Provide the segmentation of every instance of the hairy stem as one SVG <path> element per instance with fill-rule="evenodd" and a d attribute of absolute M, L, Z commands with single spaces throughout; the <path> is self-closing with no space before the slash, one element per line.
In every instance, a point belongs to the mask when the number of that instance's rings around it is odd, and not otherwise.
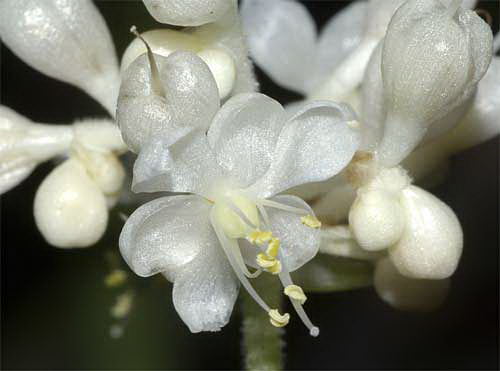
<path fill-rule="evenodd" d="M 268 314 L 257 305 L 250 295 L 244 292 L 242 296 L 243 312 L 243 327 L 242 325 L 244 361 L 246 370 L 257 370 L 261 371 L 270 370 L 283 370 L 283 357 L 282 352 L 284 344 L 282 337 L 284 333 L 284 329 L 274 327 L 270 324 Z M 281 286 L 279 281 L 276 277 L 269 274 L 264 274 L 252 281 L 257 292 L 274 308 L 278 308 L 281 304 L 282 292 Z"/>

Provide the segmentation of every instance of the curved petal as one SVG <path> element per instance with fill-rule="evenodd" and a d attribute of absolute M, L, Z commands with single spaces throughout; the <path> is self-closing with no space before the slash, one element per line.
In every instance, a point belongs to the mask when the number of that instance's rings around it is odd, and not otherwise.
<path fill-rule="evenodd" d="M 356 1 L 348 5 L 337 14 L 329 20 L 322 30 L 319 37 L 317 48 L 315 71 L 313 78 L 309 78 L 309 90 L 319 85 L 338 64 L 342 61 L 358 46 L 362 39 L 367 8 L 367 1 Z"/>
<path fill-rule="evenodd" d="M 142 150 L 134 165 L 134 176 L 132 186 L 134 192 L 159 192 L 163 191 L 195 193 L 210 198 L 213 185 L 217 184 L 217 180 L 224 175 L 223 170 L 218 165 L 204 133 L 197 130 L 170 146 L 161 140 L 154 141 Z"/>
<path fill-rule="evenodd" d="M 91 0 L 68 0 L 50 1 L 28 0 L 2 0 L 0 4 L 0 37 L 13 52 L 32 67 L 49 76 L 77 86 L 85 91 L 103 105 L 114 116 L 120 82 L 118 64 L 112 39 L 104 20 Z"/>
<path fill-rule="evenodd" d="M 204 246 L 197 257 L 176 275 L 172 294 L 174 305 L 181 318 L 193 333 L 204 331 L 217 331 L 227 324 L 238 295 L 239 283 L 221 247 L 216 242 Z"/>
<path fill-rule="evenodd" d="M 272 201 L 288 206 L 304 210 L 304 214 L 299 214 L 266 206 L 265 209 L 269 217 L 270 229 L 274 236 L 280 238 L 280 249 L 286 267 L 289 271 L 293 271 L 299 268 L 313 258 L 319 250 L 320 242 L 320 229 L 313 229 L 302 224 L 301 217 L 308 214 L 315 216 L 313 211 L 306 202 L 295 196 L 285 195 L 272 197 Z M 240 242 L 242 254 L 247 265 L 257 268 L 256 261 L 256 256 L 260 251 L 253 245 L 244 240 Z"/>
<path fill-rule="evenodd" d="M 148 56 L 144 54 L 137 58 L 124 73 L 118 101 L 117 118 L 124 140 L 133 152 L 138 153 L 150 140 L 160 138 L 170 145 L 194 129 L 207 129 L 213 117 L 219 108 L 219 98 L 218 89 L 214 78 L 207 65 L 197 56 L 190 52 L 177 51 L 166 57 L 155 55 L 154 58 L 158 68 L 159 76 L 153 77 Z M 158 91 L 155 87 L 159 88 L 163 91 Z"/>
<path fill-rule="evenodd" d="M 226 13 L 232 4 L 232 1 L 226 0 L 190 0 L 187 2 L 184 0 L 143 0 L 146 7 L 152 16 L 159 22 L 172 25 L 183 26 L 197 26 L 216 21 Z"/>
<path fill-rule="evenodd" d="M 245 187 L 253 183 L 267 171 L 270 165 L 277 140 L 284 123 L 284 109 L 277 101 L 259 93 L 238 94 L 223 105 L 215 117 L 207 134 L 208 140 L 215 154 L 218 164 L 231 176 L 238 182 L 240 187 Z"/>
<path fill-rule="evenodd" d="M 171 196 L 157 199 L 146 204 L 137 209 L 128 219 L 120 234 L 119 245 L 122 256 L 133 271 L 140 276 L 146 277 L 161 272 L 167 274 L 170 279 L 175 279 L 178 272 L 194 259 L 205 249 L 218 244 L 216 237 L 209 223 L 209 216 L 210 204 L 201 198 L 194 196 Z"/>
<path fill-rule="evenodd" d="M 305 81 L 309 78 L 310 71 L 307 67 L 312 65 L 315 52 L 316 38 L 316 31 L 314 21 L 304 6 L 297 2 L 286 0 L 245 0 L 242 5 L 241 12 L 243 26 L 246 33 L 251 56 L 260 67 L 278 84 L 295 91 L 306 93 Z"/>
<path fill-rule="evenodd" d="M 347 165 L 358 148 L 360 141 L 360 133 L 352 111 L 348 106 L 325 101 L 319 101 L 306 104 L 285 125 L 280 135 L 269 171 L 256 183 L 248 189 L 261 197 L 268 197 L 298 185 L 313 182 L 323 181 L 334 176 Z"/>

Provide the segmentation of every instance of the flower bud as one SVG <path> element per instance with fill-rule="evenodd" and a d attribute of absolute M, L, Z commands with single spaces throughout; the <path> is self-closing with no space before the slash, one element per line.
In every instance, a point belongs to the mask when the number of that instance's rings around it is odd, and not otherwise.
<path fill-rule="evenodd" d="M 384 249 L 391 246 L 397 242 L 403 233 L 406 221 L 403 210 L 400 205 L 397 195 L 392 194 L 382 189 L 371 189 L 373 190 L 358 191 L 358 195 L 349 213 L 349 223 L 357 241 L 362 248 L 369 251 L 375 251 Z"/>
<path fill-rule="evenodd" d="M 30 66 L 51 77 L 74 85 L 82 89 L 104 106 L 114 116 L 120 80 L 116 55 L 111 36 L 104 20 L 91 0 L 44 1 L 22 0 L 1 0 L 0 5 L 0 37 L 15 54 Z"/>
<path fill-rule="evenodd" d="M 158 29 L 142 33 L 141 36 L 149 45 L 154 54 L 166 57 L 178 50 L 189 51 L 195 53 L 207 64 L 215 79 L 221 99 L 225 99 L 231 92 L 234 86 L 236 78 L 236 70 L 235 63 L 231 55 L 223 50 L 218 48 L 209 48 L 196 36 L 183 32 L 165 29 Z M 142 40 L 135 38 L 127 48 L 122 59 L 121 68 L 122 74 L 135 59 L 141 55 L 146 53 L 147 49 Z"/>
<path fill-rule="evenodd" d="M 391 21 L 384 42 L 382 56 L 382 74 L 384 90 L 384 97 L 387 113 L 384 136 L 378 150 L 379 158 L 384 166 L 394 166 L 402 160 L 415 148 L 426 133 L 430 123 L 434 122 L 468 100 L 474 92 L 477 84 L 488 68 L 492 55 L 492 35 L 489 26 L 473 12 L 462 8 L 459 0 L 454 0 L 447 8 L 438 0 L 410 0 L 398 9 Z"/>
<path fill-rule="evenodd" d="M 406 216 L 406 225 L 400 240 L 389 251 L 390 258 L 400 273 L 410 278 L 433 279 L 443 279 L 452 275 L 457 267 L 462 252 L 463 240 L 463 233 L 459 222 L 455 214 L 447 205 L 431 194 L 418 187 L 411 185 L 403 190 L 400 198 L 402 207 Z"/>
<path fill-rule="evenodd" d="M 67 126 L 57 125 L 45 125 L 35 123 L 4 106 L 0 106 L 0 194 L 5 192 L 18 184 L 28 176 L 38 164 L 55 156 L 65 153 L 69 148 L 73 138 L 73 134 L 71 128 Z"/>
<path fill-rule="evenodd" d="M 438 308 L 446 298 L 450 284 L 450 279 L 438 280 L 412 279 L 400 274 L 389 258 L 383 258 L 376 263 L 374 275 L 374 286 L 376 291 L 380 298 L 393 307 L 400 310 L 425 312 L 432 311 Z"/>
<path fill-rule="evenodd" d="M 172 25 L 185 26 L 199 26 L 204 24 L 213 22 L 221 18 L 231 7 L 235 5 L 233 0 L 189 0 L 189 4 L 184 0 L 143 0 L 146 7 L 153 17 L 159 22 Z"/>
<path fill-rule="evenodd" d="M 97 185 L 88 175 L 82 163 L 76 159 L 68 159 L 53 170 L 45 179 L 37 190 L 34 203 L 34 212 L 36 224 L 47 242 L 54 246 L 63 248 L 84 247 L 95 244 L 101 237 L 106 229 L 108 218 L 108 210 L 105 197 Z"/>
<path fill-rule="evenodd" d="M 152 139 L 165 138 L 166 144 L 171 144 L 195 129 L 206 129 L 219 107 L 220 101 L 216 83 L 207 65 L 197 56 L 190 52 L 177 51 L 166 57 L 151 54 L 138 57 L 126 70 L 123 77 L 118 101 L 117 120 L 124 141 L 133 152 L 139 153 L 142 147 L 150 143 Z"/>

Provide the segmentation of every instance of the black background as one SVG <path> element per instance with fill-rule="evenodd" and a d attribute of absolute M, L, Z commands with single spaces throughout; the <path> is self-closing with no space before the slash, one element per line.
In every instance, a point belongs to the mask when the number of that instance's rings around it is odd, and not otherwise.
<path fill-rule="evenodd" d="M 109 268 L 104 257 L 106 251 L 116 251 L 117 245 L 112 233 L 108 233 L 99 247 L 69 251 L 60 250 L 47 245 L 35 226 L 32 211 L 34 192 L 53 166 L 50 162 L 40 166 L 29 179 L 2 197 L 1 210 L 1 361 L 3 369 L 241 369 L 239 326 L 241 318 L 237 307 L 229 325 L 220 333 L 191 334 L 176 314 L 170 298 L 171 285 L 162 279 L 137 279 L 139 294 L 123 338 L 113 341 L 108 334 L 111 321 L 108 313 L 116 294 L 103 286 L 102 280 Z M 433 191 L 457 213 L 464 229 L 465 245 L 463 257 L 453 280 L 449 298 L 440 310 L 430 314 L 415 314 L 399 312 L 384 304 L 371 289 L 343 293 L 310 295 L 308 313 L 321 328 L 321 336 L 316 339 L 310 338 L 298 320 L 286 327 L 286 369 L 494 369 L 498 367 L 498 284 L 498 137 L 453 158 L 451 174 L 445 183 Z M 104 109 L 77 89 L 42 75 L 27 66 L 4 47 L 1 51 L 1 99 L 3 104 L 36 121 L 65 124 L 77 118 L 105 116 Z M 97 1 L 98 6 L 112 31 L 120 56 L 132 38 L 128 31 L 132 23 L 144 31 L 158 26 L 139 1 Z M 307 6 L 320 26 L 349 2 L 339 1 L 307 1 Z M 258 71 L 262 91 L 285 103 L 299 97 L 278 87 Z M 479 4 L 494 16 L 494 29 L 498 31 L 498 2 L 484 1 Z"/>

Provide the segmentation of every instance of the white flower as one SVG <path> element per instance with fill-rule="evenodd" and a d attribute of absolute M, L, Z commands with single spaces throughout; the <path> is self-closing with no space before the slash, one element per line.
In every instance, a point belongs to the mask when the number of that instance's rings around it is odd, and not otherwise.
<path fill-rule="evenodd" d="M 16 55 L 32 67 L 49 76 L 76 86 L 82 89 L 104 106 L 110 114 L 114 116 L 120 80 L 118 65 L 113 43 L 108 29 L 101 15 L 91 0 L 40 1 L 36 0 L 1 0 L 0 5 L 0 38 Z"/>
<path fill-rule="evenodd" d="M 274 326 L 284 326 L 289 318 L 269 308 L 254 290 L 248 280 L 264 270 L 278 275 L 291 296 L 293 305 L 314 336 L 319 330 L 311 324 L 300 304 L 305 298 L 293 286 L 288 272 L 295 270 L 315 256 L 319 243 L 319 224 L 307 204 L 297 197 L 275 195 L 296 185 L 330 178 L 341 170 L 350 160 L 359 145 L 360 137 L 352 112 L 345 106 L 326 102 L 316 102 L 306 105 L 290 118 L 280 104 L 264 95 L 253 93 L 235 96 L 222 107 L 215 117 L 206 135 L 199 130 L 169 146 L 161 146 L 161 137 L 155 150 L 148 153 L 141 152 L 134 169 L 135 185 L 139 190 L 185 192 L 193 195 L 165 197 L 149 203 L 136 210 L 128 220 L 120 237 L 120 250 L 126 261 L 138 275 L 147 276 L 161 272 L 174 283 L 173 296 L 174 304 L 181 317 L 193 332 L 218 330 L 227 323 L 235 300 L 239 281 L 269 315 Z M 246 265 L 258 268 L 258 272 L 250 273 Z"/>

